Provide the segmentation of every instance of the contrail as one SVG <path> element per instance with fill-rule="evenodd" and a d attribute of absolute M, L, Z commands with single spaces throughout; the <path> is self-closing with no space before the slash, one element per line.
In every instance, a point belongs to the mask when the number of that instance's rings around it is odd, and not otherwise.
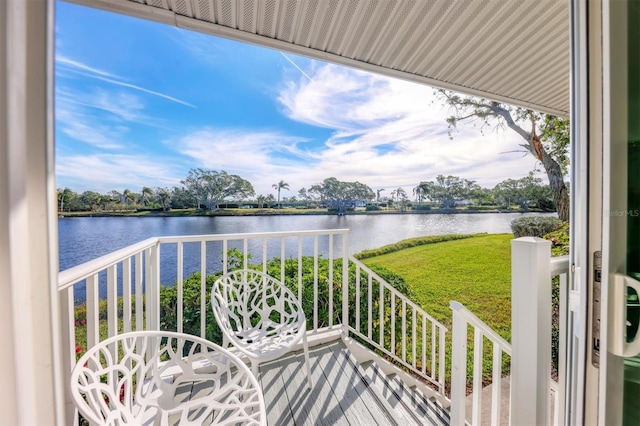
<path fill-rule="evenodd" d="M 307 74 L 297 65 L 284 53 L 280 51 L 283 57 L 297 69 L 307 78 L 311 81 L 313 82 L 313 79 Z"/>

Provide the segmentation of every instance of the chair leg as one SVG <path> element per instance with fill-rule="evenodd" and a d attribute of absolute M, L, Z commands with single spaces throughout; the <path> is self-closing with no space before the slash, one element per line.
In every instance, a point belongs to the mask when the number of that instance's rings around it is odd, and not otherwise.
<path fill-rule="evenodd" d="M 308 340 L 307 342 L 306 331 L 303 335 L 303 348 L 306 367 L 308 383 L 309 390 L 313 388 L 313 384 L 312 380 L 310 364 L 309 353 Z"/>
<path fill-rule="evenodd" d="M 259 365 L 257 361 L 252 359 L 251 362 L 251 369 L 253 374 L 257 380 L 260 380 L 259 375 Z"/>

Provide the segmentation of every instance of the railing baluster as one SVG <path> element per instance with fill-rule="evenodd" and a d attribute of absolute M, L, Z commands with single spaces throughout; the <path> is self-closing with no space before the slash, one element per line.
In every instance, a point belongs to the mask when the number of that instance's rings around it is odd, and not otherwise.
<path fill-rule="evenodd" d="M 368 323 L 368 333 L 367 335 L 370 340 L 372 339 L 372 331 L 373 327 L 372 323 L 373 319 L 373 300 L 372 302 L 373 297 L 372 292 L 373 292 L 372 287 L 372 276 L 369 275 L 367 280 L 368 284 Z M 359 277 L 360 275 L 360 269 L 361 268 L 357 267 L 356 272 L 356 276 Z"/>
<path fill-rule="evenodd" d="M 415 307 L 412 307 L 412 364 L 413 368 L 416 368 L 416 347 L 417 345 L 416 338 L 417 316 Z"/>
<path fill-rule="evenodd" d="M 285 252 L 286 254 L 285 248 L 286 242 L 285 237 L 281 237 L 280 240 L 280 269 L 281 273 L 280 280 L 283 284 L 285 281 Z"/>
<path fill-rule="evenodd" d="M 267 263 L 268 259 L 267 255 L 268 249 L 268 242 L 267 238 L 263 238 L 262 243 L 262 272 L 266 274 L 267 272 Z"/>
<path fill-rule="evenodd" d="M 224 240 L 223 238 L 222 257 L 223 271 L 223 275 L 228 273 L 228 240 L 225 238 Z"/>
<path fill-rule="evenodd" d="M 406 328 L 406 314 L 407 316 L 406 307 L 406 299 L 402 298 L 402 317 L 401 321 L 402 333 L 402 341 L 401 345 L 402 349 L 402 360 L 406 362 L 406 343 L 407 337 Z"/>
<path fill-rule="evenodd" d="M 342 309 L 343 337 L 348 337 L 349 333 L 348 310 L 348 290 L 349 258 L 349 238 L 348 233 L 344 233 L 342 238 Z"/>
<path fill-rule="evenodd" d="M 422 373 L 426 375 L 426 362 L 427 344 L 427 340 L 426 331 L 427 329 L 426 316 L 423 312 L 422 317 Z"/>
<path fill-rule="evenodd" d="M 200 244 L 201 244 L 200 250 L 201 254 L 200 264 L 200 273 L 201 277 L 200 281 L 200 296 L 201 300 L 200 307 L 200 336 L 206 339 L 206 320 L 208 309 L 207 310 L 206 289 L 207 286 L 206 281 L 206 257 L 207 253 L 206 246 L 206 241 L 202 240 Z"/>
<path fill-rule="evenodd" d="M 247 238 L 243 238 L 243 268 L 246 270 L 248 267 L 248 259 L 249 255 L 248 248 L 248 240 Z"/>
<path fill-rule="evenodd" d="M 451 409 L 450 424 L 455 425 L 465 425 L 465 420 L 467 367 L 467 322 L 462 313 L 454 309 L 452 315 L 452 352 L 451 387 Z M 435 376 L 435 372 L 431 373 Z"/>
<path fill-rule="evenodd" d="M 439 332 L 440 342 L 438 346 L 439 358 L 440 358 L 439 365 L 438 380 L 440 387 L 440 392 L 444 392 L 445 386 L 445 375 L 446 367 L 445 352 L 445 348 L 446 328 L 440 326 L 438 328 Z M 434 377 L 435 379 L 435 372 Z"/>
<path fill-rule="evenodd" d="M 314 237 L 314 269 L 313 292 L 313 330 L 317 332 L 318 324 L 318 237 L 316 234 Z"/>
<path fill-rule="evenodd" d="M 127 257 L 123 262 L 123 295 L 123 331 L 128 332 L 132 331 L 132 307 L 131 292 L 132 278 L 131 276 L 132 272 L 131 257 Z"/>
<path fill-rule="evenodd" d="M 437 349 L 437 339 L 436 324 L 432 321 L 432 326 L 431 335 L 432 339 L 431 346 L 431 377 L 435 379 L 437 376 L 436 364 L 437 352 L 436 347 Z"/>
<path fill-rule="evenodd" d="M 151 306 L 153 302 L 152 293 L 152 287 L 153 283 L 152 274 L 151 248 L 148 248 L 145 252 L 145 258 L 144 293 L 145 300 L 144 307 L 145 309 L 144 314 L 146 322 L 146 329 L 151 331 L 152 311 Z"/>
<path fill-rule="evenodd" d="M 151 275 L 152 279 L 151 288 L 152 301 L 150 307 L 150 313 L 152 330 L 160 330 L 160 314 L 159 310 L 160 296 L 159 294 L 160 290 L 160 245 L 157 244 L 151 247 L 151 269 L 152 273 Z"/>
<path fill-rule="evenodd" d="M 492 393 L 491 420 L 490 420 L 491 424 L 501 424 L 501 398 L 502 364 L 502 350 L 497 342 L 493 342 L 493 350 Z"/>
<path fill-rule="evenodd" d="M 135 327 L 136 331 L 142 330 L 143 328 L 144 315 L 143 317 L 144 310 L 143 277 L 143 257 L 142 252 L 138 252 L 135 256 L 135 312 L 135 317 L 136 321 Z"/>
<path fill-rule="evenodd" d="M 379 289 L 379 333 L 380 337 L 379 341 L 379 345 L 384 348 L 384 288 L 382 284 L 378 281 Z"/>
<path fill-rule="evenodd" d="M 303 253 L 302 249 L 303 237 L 299 235 L 298 240 L 298 301 L 302 306 L 302 291 L 303 283 L 302 279 L 303 267 L 303 259 L 302 253 Z"/>
<path fill-rule="evenodd" d="M 112 265 L 107 270 L 107 316 L 108 336 L 111 337 L 117 334 L 118 317 L 117 294 L 117 265 Z"/>
<path fill-rule="evenodd" d="M 333 280 L 333 270 L 334 260 L 333 245 L 334 235 L 330 233 L 329 238 L 329 269 L 328 273 L 329 287 L 329 302 L 329 311 L 328 326 L 331 327 L 333 326 L 333 309 L 334 311 L 333 302 L 334 285 Z"/>
<path fill-rule="evenodd" d="M 177 332 L 182 334 L 183 330 L 183 311 L 184 307 L 183 292 L 183 277 L 184 271 L 183 264 L 184 260 L 183 247 L 183 243 L 178 241 L 177 246 L 177 289 Z"/>
<path fill-rule="evenodd" d="M 356 296 L 355 307 L 356 312 L 355 319 L 355 329 L 359 332 L 361 331 L 360 322 L 360 306 L 361 304 L 360 299 L 361 297 L 360 292 L 361 294 L 360 285 L 360 276 L 356 274 L 355 291 L 355 298 Z"/>
<path fill-rule="evenodd" d="M 482 357 L 483 353 L 483 336 L 479 329 L 475 328 L 474 333 L 474 347 L 473 352 L 474 356 L 473 379 L 473 399 L 472 420 L 472 424 L 477 425 L 481 425 L 481 399 L 483 375 Z"/>
<path fill-rule="evenodd" d="M 87 315 L 86 319 L 87 331 L 87 348 L 84 348 L 85 350 L 94 346 L 100 341 L 99 330 L 99 278 L 97 272 L 86 279 L 86 305 Z"/>
<path fill-rule="evenodd" d="M 390 351 L 394 356 L 396 351 L 395 344 L 396 315 L 395 308 L 395 295 L 393 291 L 390 291 L 390 295 L 391 303 L 390 307 L 391 321 L 391 334 L 390 347 L 391 345 Z M 382 286 L 382 283 L 379 284 Z"/>

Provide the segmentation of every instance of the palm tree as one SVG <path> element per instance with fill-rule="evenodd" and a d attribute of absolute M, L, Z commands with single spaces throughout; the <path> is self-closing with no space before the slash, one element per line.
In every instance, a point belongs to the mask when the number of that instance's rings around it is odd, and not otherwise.
<path fill-rule="evenodd" d="M 262 209 L 267 198 L 263 195 L 261 194 L 262 195 L 258 195 L 256 199 L 258 206 L 259 209 Z"/>
<path fill-rule="evenodd" d="M 272 187 L 278 191 L 278 201 L 277 199 L 278 209 L 280 209 L 281 208 L 280 203 L 280 193 L 281 189 L 284 189 L 289 190 L 289 184 L 282 180 L 277 183 L 272 185 Z"/>
<path fill-rule="evenodd" d="M 143 187 L 142 189 L 141 196 L 142 204 L 145 205 L 150 201 L 154 194 L 154 192 L 151 188 L 147 187 Z"/>

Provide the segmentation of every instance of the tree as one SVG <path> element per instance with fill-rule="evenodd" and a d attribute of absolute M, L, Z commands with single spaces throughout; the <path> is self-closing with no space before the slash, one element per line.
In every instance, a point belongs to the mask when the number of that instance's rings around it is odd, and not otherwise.
<path fill-rule="evenodd" d="M 433 183 L 431 182 L 421 181 L 413 190 L 413 192 L 416 196 L 418 204 L 422 203 L 423 199 L 429 199 L 432 194 L 433 190 Z"/>
<path fill-rule="evenodd" d="M 538 178 L 531 171 L 529 175 L 520 179 L 508 179 L 497 184 L 493 191 L 496 202 L 503 207 L 509 208 L 514 203 L 518 205 L 521 209 L 526 211 L 531 204 L 535 205 L 539 208 L 547 208 L 550 204 L 551 193 L 549 186 L 543 184 L 542 179 Z"/>
<path fill-rule="evenodd" d="M 100 203 L 102 199 L 101 195 L 95 192 L 91 191 L 86 191 L 82 193 L 81 198 L 83 204 L 90 207 L 90 211 L 97 211 Z"/>
<path fill-rule="evenodd" d="M 569 120 L 536 112 L 527 108 L 515 107 L 484 99 L 462 96 L 446 90 L 437 90 L 439 95 L 453 110 L 453 114 L 447 120 L 451 132 L 459 122 L 480 121 L 482 127 L 489 125 L 495 120 L 498 127 L 506 126 L 517 133 L 524 141 L 520 146 L 540 161 L 546 172 L 556 208 L 560 219 L 568 222 L 570 217 L 570 203 L 567 187 L 564 181 L 564 175 L 568 164 Z M 527 125 L 532 129 L 529 131 L 525 129 Z"/>
<path fill-rule="evenodd" d="M 322 202 L 327 204 L 330 209 L 335 210 L 340 214 L 345 212 L 348 207 L 354 207 L 358 201 L 367 202 L 371 201 L 375 198 L 375 194 L 371 188 L 366 185 L 359 182 L 344 182 L 337 180 L 334 176 L 326 179 L 321 183 L 312 185 L 307 193 L 314 195 Z"/>
<path fill-rule="evenodd" d="M 65 206 L 70 210 L 70 205 L 73 199 L 77 198 L 77 194 L 69 188 L 62 188 L 57 189 L 59 211 L 63 213 Z"/>
<path fill-rule="evenodd" d="M 143 187 L 141 193 L 141 199 L 143 206 L 146 206 L 152 199 L 154 195 L 154 193 L 152 189 L 148 187 Z"/>
<path fill-rule="evenodd" d="M 163 212 L 166 212 L 169 207 L 170 207 L 172 195 L 171 196 L 171 191 L 167 188 L 156 188 L 155 192 L 157 200 L 160 204 L 162 206 Z"/>
<path fill-rule="evenodd" d="M 298 192 L 298 196 L 301 201 L 308 201 L 309 199 L 309 197 L 307 193 L 307 191 L 303 186 Z"/>
<path fill-rule="evenodd" d="M 266 197 L 263 195 L 258 195 L 256 199 L 258 206 L 259 209 L 262 209 L 266 201 Z"/>
<path fill-rule="evenodd" d="M 179 187 L 175 186 L 171 191 L 171 207 L 175 209 L 181 209 L 198 207 L 198 202 L 197 198 L 193 192 L 188 189 L 184 187 Z"/>
<path fill-rule="evenodd" d="M 194 193 L 199 203 L 206 206 L 207 209 L 212 210 L 217 209 L 221 201 L 229 198 L 236 199 L 241 199 L 251 197 L 255 195 L 255 191 L 251 183 L 237 175 L 228 174 L 226 171 L 206 170 L 200 168 L 198 169 L 191 169 L 187 177 L 182 183 L 186 188 Z"/>
<path fill-rule="evenodd" d="M 284 189 L 289 190 L 289 184 L 282 180 L 277 183 L 272 185 L 273 188 L 277 190 L 278 196 L 277 201 L 278 205 L 278 209 L 280 209 L 281 208 L 280 203 L 280 195 L 281 189 Z"/>
<path fill-rule="evenodd" d="M 123 200 L 127 208 L 128 208 L 130 204 L 134 204 L 137 198 L 136 194 L 129 190 L 130 189 L 125 189 L 122 194 L 123 196 Z"/>
<path fill-rule="evenodd" d="M 376 192 L 376 201 L 379 202 L 380 202 L 380 193 L 386 189 L 382 188 L 381 189 L 377 189 Z"/>

